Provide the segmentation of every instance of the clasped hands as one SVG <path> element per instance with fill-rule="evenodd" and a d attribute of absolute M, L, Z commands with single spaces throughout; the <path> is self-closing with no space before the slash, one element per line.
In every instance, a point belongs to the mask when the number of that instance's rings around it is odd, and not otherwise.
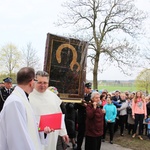
<path fill-rule="evenodd" d="M 56 131 L 55 130 L 47 126 L 44 128 L 44 133 L 48 134 L 49 133 Z M 69 139 L 68 135 L 64 135 L 63 138 L 64 142 L 69 143 Z"/>

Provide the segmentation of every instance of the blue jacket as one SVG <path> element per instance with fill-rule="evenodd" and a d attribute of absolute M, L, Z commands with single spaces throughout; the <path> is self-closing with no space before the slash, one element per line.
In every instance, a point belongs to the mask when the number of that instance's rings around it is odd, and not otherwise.
<path fill-rule="evenodd" d="M 116 106 L 112 103 L 113 104 L 108 104 L 104 105 L 104 108 L 103 108 L 105 111 L 105 119 L 107 123 L 109 119 L 111 122 L 115 122 L 116 114 L 117 116 L 117 111 Z"/>
<path fill-rule="evenodd" d="M 148 129 L 150 129 L 150 118 L 148 118 L 144 120 L 146 121 L 144 122 L 148 123 Z"/>
<path fill-rule="evenodd" d="M 119 108 L 123 105 L 121 104 L 117 101 L 112 100 L 112 103 L 118 108 Z"/>

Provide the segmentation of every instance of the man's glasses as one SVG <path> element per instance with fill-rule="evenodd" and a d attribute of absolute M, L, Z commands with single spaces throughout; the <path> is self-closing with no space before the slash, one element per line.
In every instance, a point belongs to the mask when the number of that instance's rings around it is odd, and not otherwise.
<path fill-rule="evenodd" d="M 36 83 L 38 80 L 34 78 L 35 79 L 33 79 Z"/>
<path fill-rule="evenodd" d="M 38 81 L 35 77 L 34 79 L 30 79 L 29 82 L 33 80 L 33 81 L 37 82 Z"/>

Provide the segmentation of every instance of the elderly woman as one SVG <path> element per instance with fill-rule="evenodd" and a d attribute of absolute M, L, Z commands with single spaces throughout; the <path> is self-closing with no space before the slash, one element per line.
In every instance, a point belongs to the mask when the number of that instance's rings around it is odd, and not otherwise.
<path fill-rule="evenodd" d="M 91 99 L 92 103 L 89 103 L 86 107 L 86 129 L 85 136 L 86 134 L 85 143 L 85 150 L 100 150 L 101 146 L 101 137 L 103 134 L 103 124 L 104 118 L 103 120 L 104 115 L 104 111 L 100 108 L 99 104 L 100 100 L 100 94 L 97 92 L 93 92 L 91 95 Z"/>

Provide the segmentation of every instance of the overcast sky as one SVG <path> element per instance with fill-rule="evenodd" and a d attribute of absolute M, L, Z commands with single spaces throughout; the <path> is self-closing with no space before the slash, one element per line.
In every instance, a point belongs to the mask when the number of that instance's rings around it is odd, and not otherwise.
<path fill-rule="evenodd" d="M 68 32 L 67 29 L 63 29 L 56 27 L 55 28 L 54 22 L 56 22 L 58 18 L 59 13 L 61 12 L 63 8 L 62 9 L 61 4 L 66 0 L 57 0 L 53 1 L 49 0 L 0 0 L 0 48 L 5 45 L 9 43 L 11 43 L 15 45 L 20 49 L 25 48 L 27 44 L 27 43 L 31 42 L 33 47 L 38 51 L 38 54 L 42 62 L 44 61 L 44 57 L 45 47 L 46 37 L 47 33 L 51 33 L 59 35 L 63 35 L 63 34 Z M 101 74 L 99 74 L 99 79 L 122 80 L 124 80 L 135 79 L 136 75 L 137 75 L 138 71 L 134 73 L 131 77 L 126 76 L 119 72 L 117 68 L 113 68 L 113 66 Z M 138 8 L 140 9 L 149 11 L 150 1 L 148 0 L 136 0 Z M 87 79 L 92 79 L 92 75 L 93 74 L 89 73 L 87 75 Z M 147 24 L 147 28 L 149 28 L 150 26 L 148 22 Z"/>

